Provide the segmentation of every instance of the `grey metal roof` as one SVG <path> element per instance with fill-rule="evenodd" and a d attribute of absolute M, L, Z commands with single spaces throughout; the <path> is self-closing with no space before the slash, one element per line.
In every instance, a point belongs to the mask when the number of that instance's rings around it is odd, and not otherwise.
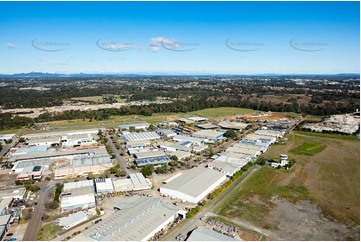
<path fill-rule="evenodd" d="M 60 218 L 59 221 L 59 225 L 63 227 L 65 227 L 70 226 L 79 221 L 83 220 L 83 219 L 88 217 L 88 214 L 84 211 L 80 211 L 66 217 Z"/>
<path fill-rule="evenodd" d="M 178 177 L 166 184 L 162 185 L 162 188 L 165 188 L 179 191 L 185 194 L 189 195 L 193 197 L 197 197 L 210 187 L 213 184 L 226 175 L 214 170 L 202 167 L 198 167 L 192 169 Z"/>
<path fill-rule="evenodd" d="M 178 207 L 155 198 L 135 196 L 130 198 L 131 202 L 125 201 L 126 205 L 122 203 L 118 206 L 122 209 L 116 212 L 107 218 L 103 219 L 103 221 L 91 227 L 84 231 L 79 235 L 73 238 L 72 240 L 81 241 L 87 240 L 106 241 L 142 241 L 148 237 L 153 231 L 170 218 L 177 214 L 181 209 Z M 123 201 L 128 200 L 126 197 Z"/>
<path fill-rule="evenodd" d="M 193 231 L 187 240 L 188 241 L 238 241 L 235 239 L 230 237 L 214 231 L 210 229 L 203 227 L 199 227 Z"/>

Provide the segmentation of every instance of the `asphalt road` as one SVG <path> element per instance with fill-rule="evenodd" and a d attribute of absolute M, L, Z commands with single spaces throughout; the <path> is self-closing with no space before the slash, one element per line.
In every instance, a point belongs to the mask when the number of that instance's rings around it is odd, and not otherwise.
<path fill-rule="evenodd" d="M 235 182 L 231 184 L 229 188 L 218 197 L 214 200 L 209 201 L 205 207 L 201 209 L 201 211 L 192 218 L 190 219 L 185 220 L 184 223 L 183 223 L 176 227 L 171 231 L 163 238 L 161 238 L 161 240 L 166 241 L 176 241 L 175 237 L 179 234 L 187 235 L 188 233 L 197 228 L 197 223 L 199 223 L 200 219 L 201 218 L 209 213 L 219 205 L 230 193 L 234 191 L 237 186 L 247 177 L 254 171 L 260 168 L 260 166 L 256 165 L 250 168 L 242 177 Z"/>
<path fill-rule="evenodd" d="M 24 234 L 23 241 L 34 241 L 37 239 L 38 231 L 40 230 L 42 223 L 42 219 L 45 210 L 45 206 L 49 199 L 49 194 L 51 191 L 55 186 L 56 182 L 51 182 L 41 185 L 39 185 L 41 189 L 40 191 L 40 195 L 38 201 L 38 205 L 36 206 L 28 225 L 27 229 Z"/>
<path fill-rule="evenodd" d="M 124 157 L 120 155 L 119 151 L 116 147 L 113 141 L 109 135 L 110 134 L 106 134 L 106 138 L 108 139 L 108 143 L 112 149 L 115 155 L 116 160 L 118 161 L 121 167 L 121 169 L 127 172 L 127 174 L 135 173 L 136 172 L 127 168 L 127 163 L 124 158 Z"/>
<path fill-rule="evenodd" d="M 11 147 L 16 146 L 14 145 L 18 143 L 18 138 L 16 135 L 13 139 L 12 143 L 8 144 L 7 144 L 4 142 L 2 142 L 2 148 L 0 152 L 0 157 L 2 157 L 9 151 Z"/>

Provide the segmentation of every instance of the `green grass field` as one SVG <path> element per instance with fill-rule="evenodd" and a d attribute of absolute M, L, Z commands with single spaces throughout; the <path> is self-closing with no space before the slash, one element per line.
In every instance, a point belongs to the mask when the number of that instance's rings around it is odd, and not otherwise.
<path fill-rule="evenodd" d="M 40 240 L 44 241 L 48 241 L 56 237 L 56 234 L 58 234 L 64 230 L 59 226 L 52 223 L 45 225 L 42 227 L 41 238 Z"/>
<path fill-rule="evenodd" d="M 86 97 L 75 97 L 70 99 L 72 100 L 88 102 L 96 102 L 94 103 L 102 102 L 103 100 L 102 96 L 90 96 Z M 125 102 L 125 100 L 120 98 L 116 98 L 119 103 Z M 108 95 L 103 95 L 106 96 Z"/>
<path fill-rule="evenodd" d="M 318 205 L 326 216 L 330 217 L 348 225 L 360 224 L 360 141 L 358 136 L 350 136 L 318 133 L 296 132 L 292 132 L 288 137 L 286 144 L 280 145 L 273 145 L 263 156 L 268 159 L 278 159 L 281 153 L 287 153 L 291 159 L 295 159 L 296 163 L 290 172 L 283 170 L 276 170 L 270 167 L 263 167 L 257 171 L 243 182 L 226 202 L 226 206 L 220 211 L 221 215 L 243 219 L 263 227 L 267 227 L 272 226 L 265 222 L 269 211 L 273 206 L 270 200 L 272 196 L 278 196 L 286 199 L 291 202 L 295 202 L 301 199 L 305 199 L 310 200 Z"/>
<path fill-rule="evenodd" d="M 195 115 L 208 118 L 215 117 L 233 115 L 237 115 L 251 113 L 257 112 L 261 112 L 262 111 L 257 111 L 255 110 L 242 108 L 226 107 L 223 107 L 219 108 L 210 108 L 192 112 L 187 113 L 190 115 Z"/>
<path fill-rule="evenodd" d="M 320 152 L 326 148 L 326 145 L 321 144 L 316 142 L 306 142 L 295 148 L 289 151 L 292 153 L 300 155 L 307 155 L 311 156 L 316 154 Z"/>

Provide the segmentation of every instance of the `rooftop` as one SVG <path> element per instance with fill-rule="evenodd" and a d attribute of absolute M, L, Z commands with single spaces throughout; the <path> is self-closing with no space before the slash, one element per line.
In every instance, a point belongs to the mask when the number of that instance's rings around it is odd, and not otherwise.
<path fill-rule="evenodd" d="M 199 137 L 204 137 L 208 139 L 215 139 L 219 138 L 223 136 L 224 132 L 221 132 L 213 130 L 200 130 L 192 134 L 192 136 Z"/>
<path fill-rule="evenodd" d="M 85 180 L 81 181 L 73 182 L 64 183 L 64 187 L 63 189 L 64 191 L 68 191 L 72 189 L 88 187 L 94 187 L 94 185 L 93 180 Z"/>
<path fill-rule="evenodd" d="M 81 241 L 87 240 L 108 241 L 141 241 L 148 240 L 150 235 L 160 226 L 176 214 L 181 211 L 181 209 L 173 205 L 155 198 L 147 197 L 133 196 L 135 197 L 125 198 L 122 203 L 118 206 L 122 208 L 103 220 L 102 222 L 90 227 L 79 235 L 73 238 L 72 240 Z"/>
<path fill-rule="evenodd" d="M 59 225 L 63 227 L 67 227 L 72 225 L 78 221 L 88 217 L 88 214 L 84 211 L 80 211 L 73 214 L 68 215 L 70 216 L 64 217 L 59 219 Z"/>
<path fill-rule="evenodd" d="M 130 141 L 147 140 L 160 139 L 160 136 L 155 132 L 142 132 L 136 133 L 138 132 L 134 132 L 132 133 L 126 134 L 125 133 L 124 138 L 126 141 Z"/>
<path fill-rule="evenodd" d="M 200 228 L 195 229 L 188 238 L 187 241 L 238 241 L 235 239 L 230 237 L 214 231 L 210 229 L 202 227 L 198 227 Z"/>
<path fill-rule="evenodd" d="M 177 177 L 168 183 L 161 186 L 164 188 L 175 190 L 179 191 L 190 196 L 197 197 L 210 187 L 214 183 L 226 175 L 219 172 L 209 169 L 202 167 L 198 167 L 190 170 Z"/>

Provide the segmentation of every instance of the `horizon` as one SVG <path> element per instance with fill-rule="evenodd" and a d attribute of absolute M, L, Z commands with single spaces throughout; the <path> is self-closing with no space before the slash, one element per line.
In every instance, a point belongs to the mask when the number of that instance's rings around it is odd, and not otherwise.
<path fill-rule="evenodd" d="M 68 75 L 81 74 L 112 75 L 303 75 L 317 75 L 360 74 L 360 41 L 359 2 L 159 2 L 0 2 L 0 26 L 3 36 L 0 49 L 0 74 L 7 75 L 34 72 L 51 73 Z"/>

